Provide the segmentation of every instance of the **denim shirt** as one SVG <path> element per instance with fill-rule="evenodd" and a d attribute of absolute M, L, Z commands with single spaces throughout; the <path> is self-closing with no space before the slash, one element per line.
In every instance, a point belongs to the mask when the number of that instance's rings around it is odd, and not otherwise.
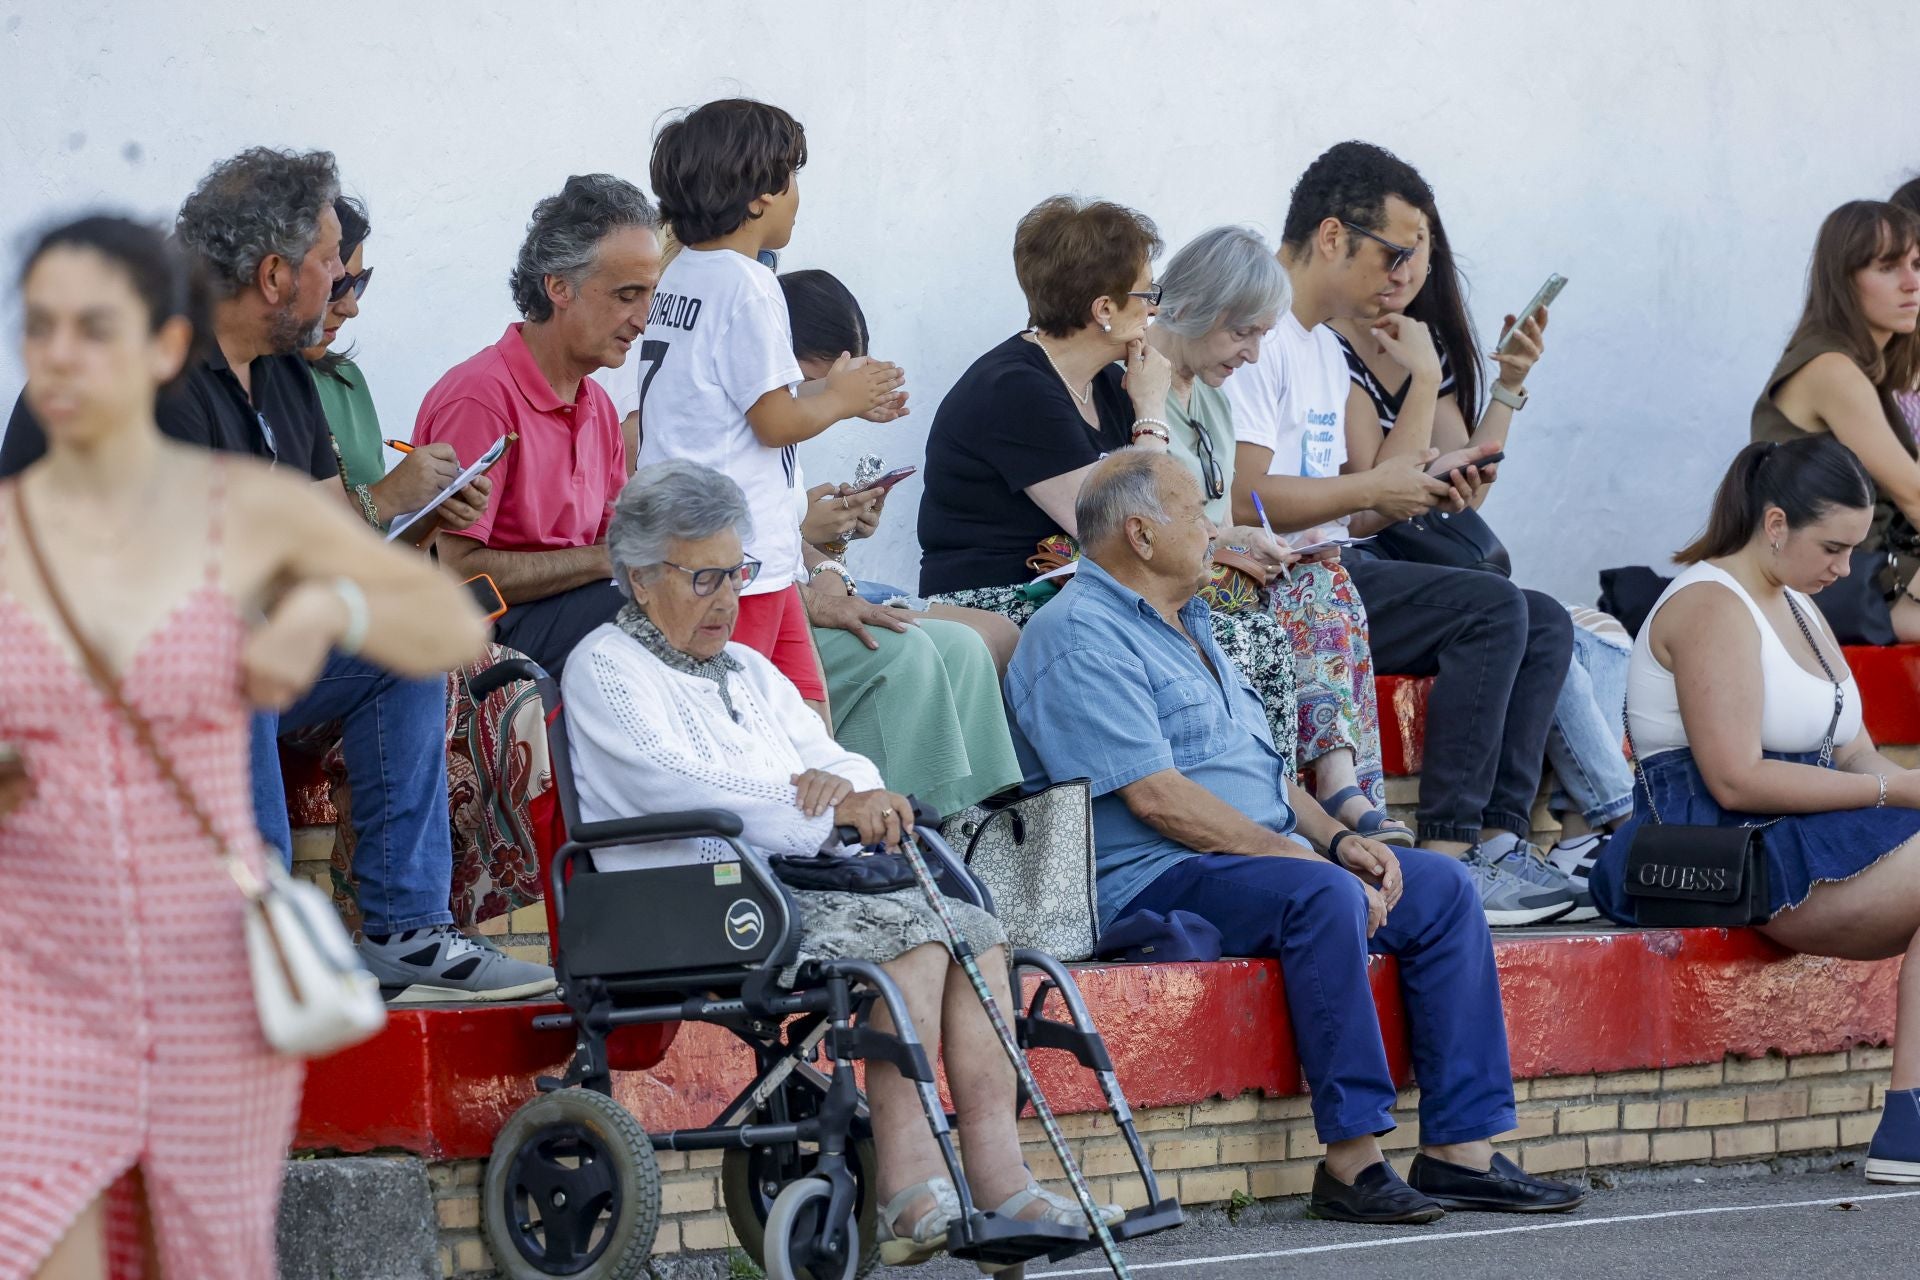
<path fill-rule="evenodd" d="M 1140 596 L 1084 557 L 1072 581 L 1027 624 L 1005 680 L 1020 761 L 1030 779 L 1091 779 L 1101 928 L 1109 927 L 1132 899 L 1168 868 L 1198 852 L 1162 835 L 1133 815 L 1118 790 L 1158 771 L 1175 769 L 1254 821 L 1284 834 L 1294 831 L 1294 816 L 1285 799 L 1284 757 L 1274 748 L 1262 703 L 1212 638 L 1207 605 L 1196 597 L 1182 608 L 1179 619 L 1213 665 L 1211 672 L 1186 639 Z"/>

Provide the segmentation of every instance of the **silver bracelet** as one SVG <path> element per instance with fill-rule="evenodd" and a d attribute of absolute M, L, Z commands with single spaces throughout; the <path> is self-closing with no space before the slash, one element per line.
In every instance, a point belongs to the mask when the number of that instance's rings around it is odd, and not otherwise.
<path fill-rule="evenodd" d="M 1887 799 L 1887 780 L 1885 774 L 1875 774 L 1878 785 L 1878 797 L 1874 808 L 1879 809 L 1885 807 Z"/>

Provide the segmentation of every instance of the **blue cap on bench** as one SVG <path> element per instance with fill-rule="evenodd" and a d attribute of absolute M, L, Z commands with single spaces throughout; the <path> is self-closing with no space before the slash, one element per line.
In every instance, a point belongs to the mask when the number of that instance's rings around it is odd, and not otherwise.
<path fill-rule="evenodd" d="M 1221 933 L 1209 921 L 1194 913 L 1176 910 L 1169 916 L 1143 910 L 1129 913 L 1100 934 L 1096 955 L 1102 959 L 1138 962 L 1210 961 L 1219 959 L 1223 953 Z"/>

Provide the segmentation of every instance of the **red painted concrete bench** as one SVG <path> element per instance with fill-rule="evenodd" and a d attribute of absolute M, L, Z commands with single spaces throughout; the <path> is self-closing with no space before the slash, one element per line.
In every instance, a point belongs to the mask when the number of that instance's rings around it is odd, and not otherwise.
<path fill-rule="evenodd" d="M 1749 931 L 1595 931 L 1496 939 L 1514 1073 L 1520 1079 L 1709 1063 L 1731 1055 L 1827 1053 L 1891 1039 L 1899 962 L 1863 964 L 1787 955 Z M 556 1006 L 522 1005 L 400 1008 L 377 1039 L 311 1065 L 296 1148 L 353 1152 L 398 1148 L 437 1160 L 483 1157 L 506 1116 L 534 1094 L 534 1076 L 559 1073 L 572 1048 L 569 1036 L 532 1031 L 531 1018 Z M 1274 961 L 1229 959 L 1209 964 L 1082 966 L 1076 973 L 1133 1105 L 1142 1109 L 1257 1092 L 1276 1097 L 1304 1092 Z M 717 1027 L 687 1026 L 656 1069 L 617 1076 L 617 1094 L 649 1130 L 707 1123 L 751 1076 L 746 1051 Z M 1058 1054 L 1040 1053 L 1034 1063 L 1043 1087 L 1062 1113 L 1098 1110 L 1093 1081 Z M 1405 1022 L 1393 962 L 1377 960 L 1372 982 L 1397 1077 L 1408 1080 Z"/>

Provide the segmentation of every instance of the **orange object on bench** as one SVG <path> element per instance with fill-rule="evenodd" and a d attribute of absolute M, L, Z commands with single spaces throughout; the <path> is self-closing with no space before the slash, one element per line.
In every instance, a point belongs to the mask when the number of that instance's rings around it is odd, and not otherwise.
<path fill-rule="evenodd" d="M 1414 776 L 1422 771 L 1427 704 L 1434 678 L 1384 675 L 1376 678 L 1376 691 L 1379 709 L 1381 746 L 1383 769 L 1388 776 Z"/>

